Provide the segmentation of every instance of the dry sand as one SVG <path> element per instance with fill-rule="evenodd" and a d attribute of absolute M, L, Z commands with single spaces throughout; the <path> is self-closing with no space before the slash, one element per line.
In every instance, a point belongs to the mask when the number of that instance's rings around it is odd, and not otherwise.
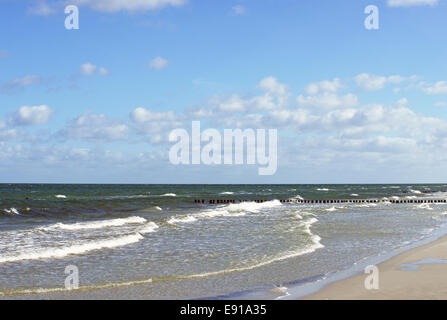
<path fill-rule="evenodd" d="M 400 254 L 378 265 L 379 275 L 379 289 L 375 290 L 369 290 L 365 289 L 365 279 L 369 274 L 358 275 L 353 277 L 330 284 L 314 294 L 304 297 L 304 299 L 320 300 L 325 299 L 341 299 L 345 300 L 358 299 L 366 300 L 383 299 L 395 299 L 399 300 L 418 299 L 447 299 L 447 236 L 443 236 L 442 238 L 430 243 L 410 250 Z M 435 259 L 434 263 L 413 265 L 414 263 L 426 259 Z M 419 269 L 416 270 L 402 270 L 404 264 L 411 264 Z"/>

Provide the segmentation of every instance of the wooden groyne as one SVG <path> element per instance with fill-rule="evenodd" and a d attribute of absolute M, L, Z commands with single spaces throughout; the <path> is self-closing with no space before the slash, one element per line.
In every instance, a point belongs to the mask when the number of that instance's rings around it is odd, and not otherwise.
<path fill-rule="evenodd" d="M 435 203 L 447 203 L 447 199 L 283 199 L 279 200 L 282 203 L 291 203 L 314 204 L 327 204 L 350 203 L 380 203 L 403 204 L 419 204 L 428 203 L 426 204 Z M 252 202 L 261 203 L 274 200 L 256 199 L 195 199 L 194 202 L 196 204 L 226 204 L 248 202 Z"/>

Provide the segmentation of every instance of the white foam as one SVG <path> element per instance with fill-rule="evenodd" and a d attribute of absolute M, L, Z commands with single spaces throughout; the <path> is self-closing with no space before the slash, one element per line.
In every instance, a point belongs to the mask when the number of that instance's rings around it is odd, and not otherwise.
<path fill-rule="evenodd" d="M 410 192 L 417 194 L 421 194 L 422 192 L 418 190 L 409 189 Z"/>
<path fill-rule="evenodd" d="M 320 191 L 329 191 L 329 189 L 325 188 L 318 188 L 315 190 Z"/>
<path fill-rule="evenodd" d="M 358 204 L 355 206 L 360 207 L 367 207 L 365 208 L 374 207 L 378 205 L 374 203 L 373 203 L 370 203 L 366 204 Z"/>
<path fill-rule="evenodd" d="M 359 195 L 355 193 L 352 193 L 351 196 L 358 197 Z"/>
<path fill-rule="evenodd" d="M 167 193 L 160 196 L 167 197 L 176 197 L 176 194 L 174 193 Z"/>
<path fill-rule="evenodd" d="M 222 192 L 218 194 L 222 195 L 231 195 L 235 193 L 233 192 Z"/>
<path fill-rule="evenodd" d="M 301 215 L 306 216 L 311 216 L 315 217 L 317 216 L 313 213 L 307 212 L 301 212 Z"/>
<path fill-rule="evenodd" d="M 194 216 L 190 215 L 188 215 L 184 217 L 176 217 L 170 218 L 167 222 L 171 224 L 182 223 L 191 223 L 197 221 L 197 220 Z"/>
<path fill-rule="evenodd" d="M 226 210 L 222 209 L 217 210 L 208 211 L 194 215 L 197 217 L 207 217 L 211 218 L 221 216 L 229 216 L 227 217 L 236 216 L 243 216 L 246 214 L 243 212 L 230 212 Z"/>
<path fill-rule="evenodd" d="M 0 263 L 16 262 L 26 260 L 31 260 L 54 259 L 63 258 L 70 255 L 81 255 L 95 250 L 115 248 L 139 242 L 139 241 L 145 238 L 141 234 L 137 233 L 112 239 L 79 243 L 64 247 L 42 248 L 26 251 L 20 253 L 15 255 L 5 256 L 0 257 Z"/>
<path fill-rule="evenodd" d="M 262 209 L 277 207 L 282 205 L 279 200 L 274 200 L 261 203 L 251 202 L 243 202 L 236 204 L 230 204 L 226 206 L 219 208 L 215 210 L 210 210 L 194 214 L 190 214 L 185 216 L 177 216 L 169 219 L 167 222 L 171 224 L 182 223 L 190 223 L 198 221 L 199 219 L 221 217 L 237 217 L 246 215 L 247 212 L 255 213 Z"/>
<path fill-rule="evenodd" d="M 300 226 L 304 227 L 304 232 L 312 236 L 314 236 L 314 235 L 311 231 L 310 227 L 315 223 L 318 222 L 318 219 L 314 218 L 310 218 L 310 219 L 300 222 Z M 316 241 L 319 242 L 319 241 L 320 240 Z"/>
<path fill-rule="evenodd" d="M 170 219 L 167 222 L 171 224 L 182 223 L 190 223 L 198 221 L 200 219 L 209 218 L 213 218 L 221 216 L 230 217 L 244 216 L 246 212 L 230 212 L 226 210 L 222 209 L 218 209 L 216 210 L 212 210 L 199 213 L 195 214 L 192 214 L 184 216 L 177 216 Z"/>
<path fill-rule="evenodd" d="M 143 234 L 155 232 L 159 227 L 156 223 L 152 222 L 149 222 L 140 229 L 138 229 L 138 233 Z"/>
<path fill-rule="evenodd" d="M 338 210 L 337 209 L 337 208 L 333 206 L 333 207 L 326 209 L 324 210 L 331 212 Z"/>
<path fill-rule="evenodd" d="M 243 202 L 235 204 L 229 204 L 226 208 L 226 210 L 231 211 L 244 211 L 251 212 L 255 213 L 262 209 L 272 208 L 280 206 L 282 206 L 282 204 L 279 200 L 275 200 L 263 202 L 262 203 L 252 202 Z"/>
<path fill-rule="evenodd" d="M 56 198 L 68 198 L 64 195 L 55 195 Z"/>
<path fill-rule="evenodd" d="M 20 215 L 20 213 L 16 208 L 12 207 L 9 209 L 4 209 L 4 212 L 9 213 L 7 214 Z"/>
<path fill-rule="evenodd" d="M 417 208 L 422 209 L 433 210 L 433 208 L 431 208 L 429 204 L 425 203 L 418 205 Z"/>
<path fill-rule="evenodd" d="M 164 210 L 160 207 L 158 206 L 153 207 L 157 210 L 161 211 Z"/>
<path fill-rule="evenodd" d="M 120 218 L 107 220 L 87 222 L 83 222 L 71 224 L 58 223 L 50 226 L 41 228 L 41 229 L 46 230 L 54 229 L 56 228 L 66 230 L 72 230 L 95 229 L 99 229 L 108 227 L 121 226 L 128 224 L 141 224 L 146 222 L 147 220 L 141 217 L 135 216 L 127 218 Z"/>

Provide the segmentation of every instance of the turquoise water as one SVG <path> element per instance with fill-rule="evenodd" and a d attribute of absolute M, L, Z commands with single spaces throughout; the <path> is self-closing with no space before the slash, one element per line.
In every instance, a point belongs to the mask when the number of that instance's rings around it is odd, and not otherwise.
<path fill-rule="evenodd" d="M 358 261 L 410 244 L 430 235 L 445 223 L 447 204 L 392 204 L 385 202 L 374 204 L 342 203 L 338 204 L 316 204 L 282 203 L 277 200 L 296 199 L 364 199 L 373 198 L 404 199 L 447 198 L 447 185 L 71 185 L 1 184 L 0 190 L 0 291 L 5 297 L 40 292 L 47 293 L 64 292 L 65 269 L 69 264 L 79 268 L 80 290 L 76 292 L 77 297 L 89 296 L 104 289 L 124 290 L 127 298 L 189 298 L 219 296 L 255 289 L 270 288 L 306 279 L 317 279 L 329 273 L 348 268 Z M 197 199 L 218 199 L 237 200 L 232 204 L 209 205 L 193 203 Z M 266 202 L 256 203 L 260 198 Z"/>

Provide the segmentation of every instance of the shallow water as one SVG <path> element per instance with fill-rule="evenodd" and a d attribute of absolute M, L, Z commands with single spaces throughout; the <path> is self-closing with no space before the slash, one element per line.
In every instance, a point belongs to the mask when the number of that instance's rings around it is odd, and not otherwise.
<path fill-rule="evenodd" d="M 445 222 L 447 204 L 392 204 L 385 202 L 374 204 L 316 204 L 282 203 L 277 200 L 300 198 L 309 199 L 364 199 L 371 198 L 408 199 L 434 197 L 445 200 L 447 185 L 32 185 L 2 184 L 0 190 L 0 291 L 7 295 L 34 292 L 48 292 L 64 290 L 65 269 L 69 264 L 79 267 L 80 288 L 125 288 L 145 284 L 144 298 L 187 298 L 217 296 L 259 288 L 268 288 L 305 279 L 316 279 L 329 273 L 348 268 L 357 262 L 428 237 Z M 249 202 L 215 205 L 195 204 L 194 199 L 218 199 L 245 200 Z M 249 201 L 258 199 L 267 200 L 263 204 Z"/>

